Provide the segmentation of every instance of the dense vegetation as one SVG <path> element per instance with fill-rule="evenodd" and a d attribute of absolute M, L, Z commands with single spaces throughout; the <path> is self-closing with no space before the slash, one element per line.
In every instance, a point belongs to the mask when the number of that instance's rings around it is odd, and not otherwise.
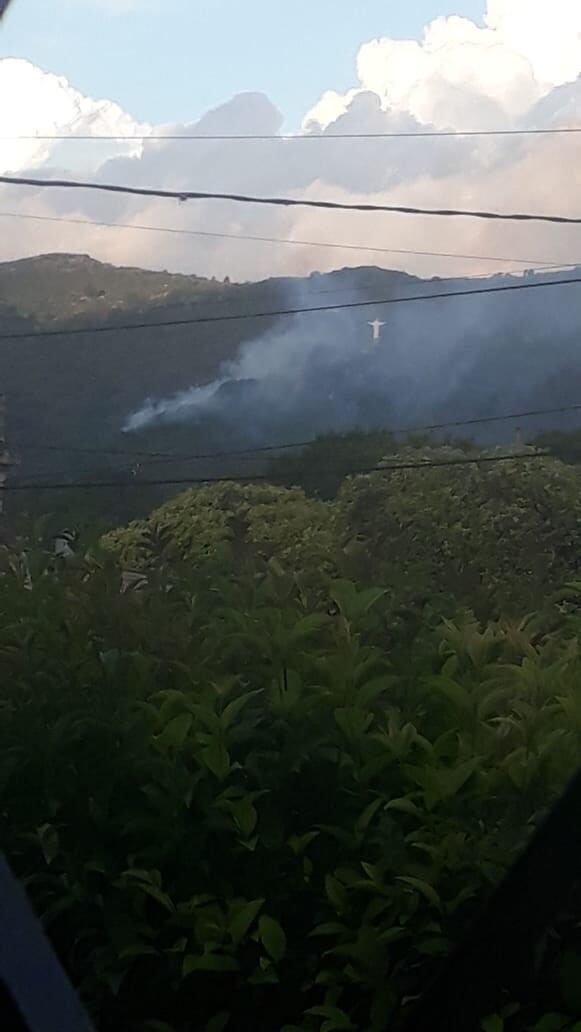
<path fill-rule="evenodd" d="M 278 558 L 294 566 L 301 581 L 324 583 L 324 576 L 332 572 L 368 586 L 380 584 L 386 591 L 392 611 L 419 615 L 426 609 L 451 616 L 458 604 L 472 607 L 480 618 L 497 617 L 503 613 L 525 613 L 538 606 L 539 600 L 581 571 L 581 478 L 578 470 L 548 458 L 518 459 L 487 465 L 429 465 L 465 459 L 463 450 L 446 445 L 438 447 L 400 447 L 398 453 L 381 461 L 386 466 L 404 466 L 386 473 L 345 479 L 334 502 L 306 496 L 298 489 L 281 490 L 271 485 L 253 486 L 222 484 L 187 492 L 153 512 L 150 517 L 111 534 L 106 540 L 131 567 L 142 568 L 161 559 L 192 561 L 197 567 L 227 543 L 237 557 Z M 352 459 L 346 454 L 334 469 L 324 441 L 305 458 L 302 481 L 327 486 L 329 477 L 351 467 Z"/>
<path fill-rule="evenodd" d="M 333 503 L 306 497 L 300 489 L 222 485 L 191 491 L 65 564 L 23 541 L 5 552 L 0 585 L 0 831 L 2 844 L 100 1029 L 115 1032 L 395 1030 L 577 765 L 581 743 L 579 573 L 581 550 L 581 490 L 577 470 L 548 459 L 492 465 L 414 469 L 347 480 Z M 581 1015 L 579 913 L 574 902 L 537 955 L 537 978 L 482 1023 L 487 1032 L 571 1029 Z M 143 570 L 146 579 L 128 585 L 126 570 Z"/>

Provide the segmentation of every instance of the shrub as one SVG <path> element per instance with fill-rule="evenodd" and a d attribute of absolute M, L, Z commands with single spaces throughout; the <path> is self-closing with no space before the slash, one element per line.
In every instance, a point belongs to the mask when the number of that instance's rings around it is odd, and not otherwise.
<path fill-rule="evenodd" d="M 321 605 L 314 608 L 277 562 L 217 577 L 216 570 L 163 566 L 139 593 L 120 593 L 120 572 L 110 556 L 95 554 L 63 568 L 29 555 L 26 591 L 21 566 L 14 558 L 0 580 L 0 829 L 3 845 L 100 1029 L 110 1032 L 186 1032 L 190 1030 L 312 1030 L 397 1028 L 405 1009 L 461 934 L 480 902 L 526 840 L 531 821 L 549 804 L 574 768 L 581 742 L 578 617 L 571 614 L 548 634 L 540 621 L 480 625 L 468 613 L 428 631 L 422 650 L 397 661 L 379 643 L 390 605 L 385 591 L 330 579 Z M 558 994 L 545 1001 L 541 981 L 537 996 L 524 1002 L 509 1028 L 528 1028 L 546 1009 L 565 1010 Z"/>

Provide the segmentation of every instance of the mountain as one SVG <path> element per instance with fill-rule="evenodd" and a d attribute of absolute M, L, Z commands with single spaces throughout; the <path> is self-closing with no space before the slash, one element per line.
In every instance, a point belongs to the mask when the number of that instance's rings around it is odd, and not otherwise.
<path fill-rule="evenodd" d="M 53 254 L 0 264 L 0 334 L 49 330 L 52 335 L 0 341 L 0 388 L 7 396 L 12 448 L 21 452 L 25 467 L 30 465 L 28 448 L 36 444 L 100 446 L 117 438 L 128 416 L 149 398 L 164 397 L 213 380 L 224 361 L 234 360 L 243 344 L 267 333 L 276 323 L 277 317 L 250 318 L 251 314 L 291 307 L 304 295 L 307 304 L 340 302 L 349 290 L 358 293 L 364 283 L 368 290 L 392 293 L 415 281 L 412 277 L 370 269 L 353 270 L 300 280 L 280 279 L 260 283 L 240 284 L 105 265 L 85 255 Z M 244 315 L 244 319 L 182 326 L 156 326 L 161 321 L 224 316 Z M 129 322 L 150 324 L 130 333 L 115 326 Z M 54 334 L 60 329 L 77 331 L 72 336 Z M 95 327 L 111 332 L 90 332 Z"/>
<path fill-rule="evenodd" d="M 113 265 L 100 262 L 87 255 L 57 254 L 42 255 L 16 261 L 0 263 L 0 298 L 5 298 L 20 315 L 32 319 L 45 326 L 86 317 L 99 319 L 113 312 L 125 313 L 153 305 L 178 303 L 204 299 L 223 292 L 223 284 L 194 276 L 169 274 L 133 268 L 119 268 Z"/>
<path fill-rule="evenodd" d="M 575 286 L 480 295 L 493 286 L 512 287 L 575 273 L 496 275 L 487 279 L 423 280 L 398 272 L 369 267 L 341 269 L 331 273 L 240 284 L 105 265 L 85 255 L 55 254 L 0 264 L 0 335 L 47 331 L 51 334 L 0 340 L 0 389 L 7 395 L 9 444 L 21 457 L 20 475 L 86 476 L 116 470 L 122 479 L 133 460 L 119 451 L 210 452 L 308 438 L 328 431 L 413 425 L 581 403 L 581 299 Z M 527 431 L 578 426 L 575 415 L 527 420 Z M 476 290 L 470 297 L 386 306 L 374 302 Z M 481 439 L 505 441 L 515 426 L 501 422 L 478 430 Z M 225 471 L 223 463 L 179 466 L 182 476 Z M 381 338 L 374 343 L 368 322 L 382 321 Z M 197 320 L 187 325 L 159 326 L 166 321 Z M 140 475 L 151 475 L 155 468 L 142 461 Z M 132 321 L 143 325 L 137 330 L 122 328 Z M 157 475 L 170 469 L 158 460 Z M 109 448 L 110 454 L 84 453 Z"/>

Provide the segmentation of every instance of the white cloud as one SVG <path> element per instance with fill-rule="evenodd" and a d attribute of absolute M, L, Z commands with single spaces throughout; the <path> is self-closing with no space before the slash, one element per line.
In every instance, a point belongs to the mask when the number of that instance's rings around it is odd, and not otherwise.
<path fill-rule="evenodd" d="M 0 96 L 11 99 L 0 106 L 0 137 L 4 137 L 0 154 L 0 170 L 5 173 L 41 166 L 51 158 L 62 162 L 64 155 L 56 142 L 13 139 L 18 136 L 48 136 L 56 134 L 85 135 L 115 134 L 126 135 L 150 132 L 148 127 L 137 123 L 117 104 L 109 100 L 94 100 L 85 96 L 71 86 L 65 77 L 44 72 L 26 60 L 9 58 L 0 61 Z M 89 155 L 87 149 L 80 150 L 81 144 L 75 144 L 76 160 Z M 104 159 L 103 149 L 97 156 L 93 148 L 90 161 Z M 136 151 L 135 143 L 129 147 L 125 143 L 123 152 Z M 73 151 L 69 147 L 65 159 L 70 160 Z"/>
<path fill-rule="evenodd" d="M 423 206 L 476 206 L 496 209 L 577 212 L 581 180 L 581 137 L 558 137 L 365 140 L 313 143 L 147 141 L 143 144 L 87 144 L 3 143 L 0 164 L 5 170 L 56 168 L 119 182 L 205 190 L 370 200 L 386 203 L 410 202 Z M 485 28 L 459 17 L 439 18 L 427 26 L 421 41 L 382 39 L 363 44 L 357 59 L 358 82 L 344 95 L 329 89 L 305 117 L 305 126 L 318 133 L 413 132 L 426 127 L 472 128 L 581 125 L 581 0 L 489 0 Z M 0 209 L 224 233 L 365 244 L 370 246 L 511 256 L 570 262 L 581 260 L 577 234 L 565 228 L 483 222 L 281 209 L 209 202 L 183 205 L 92 194 L 7 189 L 0 190 Z M 494 265 L 429 258 L 237 242 L 210 238 L 21 222 L 2 221 L 0 259 L 49 250 L 80 250 L 109 261 L 243 279 L 325 270 L 348 264 L 380 264 L 428 275 L 490 272 Z M 16 99 L 0 109 L 0 135 L 58 133 L 96 134 L 171 132 L 272 134 L 279 132 L 283 117 L 263 94 L 242 94 L 190 126 L 142 127 L 112 101 L 86 98 L 61 77 L 44 72 L 24 61 L 0 60 L 0 95 Z"/>
<path fill-rule="evenodd" d="M 486 23 L 503 44 L 526 57 L 530 64 L 538 81 L 546 88 L 574 80 L 581 70 L 581 4 L 576 0 L 488 0 Z"/>
<path fill-rule="evenodd" d="M 455 16 L 437 18 L 426 27 L 422 41 L 394 40 L 387 37 L 370 41 L 361 47 L 357 59 L 357 70 L 361 88 L 376 93 L 385 109 L 408 113 L 426 123 L 458 129 L 484 124 L 482 120 L 496 112 L 497 121 L 518 117 L 553 87 L 575 80 L 581 71 L 581 2 L 574 0 L 489 0 L 484 29 L 466 18 Z M 308 116 L 326 126 L 329 112 L 345 110 L 353 98 L 351 93 L 342 96 L 331 91 L 326 93 Z"/>
<path fill-rule="evenodd" d="M 341 94 L 334 90 L 327 90 L 312 109 L 308 111 L 303 120 L 302 127 L 305 132 L 318 127 L 325 129 L 348 111 L 353 100 L 361 91 L 357 89 L 352 89 L 345 94 Z"/>

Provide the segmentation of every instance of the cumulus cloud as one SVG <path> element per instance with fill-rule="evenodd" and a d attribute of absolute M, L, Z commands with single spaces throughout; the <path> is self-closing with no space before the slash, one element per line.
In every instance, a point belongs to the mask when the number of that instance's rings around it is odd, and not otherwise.
<path fill-rule="evenodd" d="M 65 77 L 43 71 L 26 60 L 9 58 L 0 60 L 0 95 L 12 101 L 0 105 L 0 169 L 4 174 L 24 169 L 41 167 L 51 160 L 59 162 L 65 160 L 77 163 L 84 158 L 93 163 L 103 159 L 104 151 L 99 154 L 85 148 L 79 155 L 78 144 L 75 151 L 53 141 L 16 139 L 15 137 L 63 135 L 127 135 L 148 133 L 151 127 L 136 122 L 116 103 L 107 99 L 97 100 L 87 97 L 70 85 Z M 135 145 L 123 144 L 124 150 L 135 153 Z"/>
<path fill-rule="evenodd" d="M 581 5 L 575 0 L 557 0 L 555 4 L 542 0 L 489 0 L 485 27 L 480 27 L 468 19 L 456 16 L 438 18 L 426 27 L 422 41 L 383 38 L 370 41 L 361 47 L 356 61 L 360 88 L 372 91 L 379 97 L 384 108 L 408 113 L 425 123 L 429 122 L 441 128 L 478 128 L 520 117 L 538 100 L 556 86 L 575 80 L 581 71 Z M 353 90 L 344 95 L 327 92 L 308 114 L 307 123 L 317 122 L 326 129 L 331 119 L 347 110 L 353 99 Z M 494 123 L 486 122 L 492 115 Z"/>
<path fill-rule="evenodd" d="M 581 138 L 575 136 L 489 138 L 292 141 L 196 141 L 151 139 L 154 134 L 277 134 L 284 117 L 263 94 L 241 94 L 191 125 L 141 126 L 112 100 L 95 100 L 84 96 L 63 78 L 37 69 L 26 61 L 0 60 L 0 94 L 16 99 L 0 111 L 0 134 L 147 135 L 145 142 L 67 143 L 4 141 L 0 153 L 3 171 L 35 170 L 44 175 L 82 173 L 101 180 L 162 187 L 277 194 L 410 204 L 577 213 L 581 171 Z M 426 27 L 421 40 L 376 39 L 360 46 L 353 87 L 342 95 L 329 88 L 304 116 L 302 134 L 320 136 L 356 133 L 412 133 L 426 129 L 457 129 L 543 127 L 581 124 L 581 3 L 577 0 L 489 0 L 483 26 L 461 17 L 437 18 Z M 581 258 L 576 232 L 567 228 L 454 220 L 263 208 L 213 202 L 183 204 L 80 193 L 0 189 L 0 210 L 188 230 L 192 233 L 242 234 L 385 248 L 518 257 L 528 261 L 576 262 Z M 494 263 L 313 247 L 236 242 L 229 239 L 44 223 L 1 221 L 0 260 L 48 250 L 83 250 L 105 260 L 244 280 L 373 263 L 428 275 L 492 272 Z"/>
<path fill-rule="evenodd" d="M 488 0 L 486 23 L 503 44 L 524 55 L 530 63 L 536 78 L 546 89 L 576 79 L 581 68 L 581 7 L 577 0 L 553 0 L 549 3 L 544 0 Z"/>

